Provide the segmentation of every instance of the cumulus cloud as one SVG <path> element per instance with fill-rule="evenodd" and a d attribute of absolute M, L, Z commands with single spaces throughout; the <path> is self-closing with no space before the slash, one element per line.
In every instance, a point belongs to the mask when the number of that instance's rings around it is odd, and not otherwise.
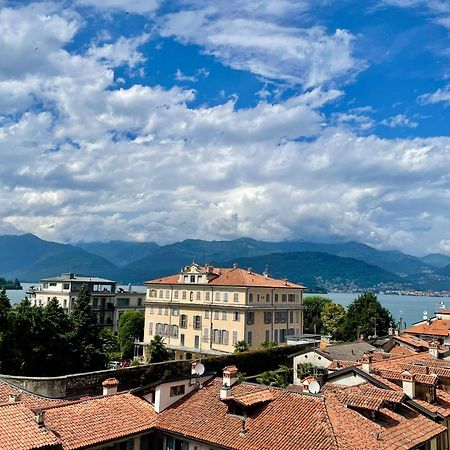
<path fill-rule="evenodd" d="M 416 128 L 418 125 L 418 123 L 410 119 L 406 116 L 402 114 L 398 114 L 382 121 L 381 120 L 381 124 L 387 126 L 391 128 L 403 127 L 412 128 Z"/>
<path fill-rule="evenodd" d="M 445 86 L 447 87 L 441 88 L 432 93 L 428 93 L 420 96 L 418 98 L 419 103 L 425 104 L 429 104 L 444 103 L 447 107 L 450 103 L 450 85 Z"/>
<path fill-rule="evenodd" d="M 160 22 L 159 32 L 162 36 L 173 37 L 183 43 L 200 45 L 206 53 L 214 55 L 222 63 L 236 69 L 249 71 L 261 77 L 308 88 L 333 82 L 344 77 L 352 76 L 363 68 L 363 63 L 352 56 L 354 36 L 348 31 L 340 28 L 329 34 L 322 26 L 299 28 L 282 24 L 280 18 L 287 18 L 298 10 L 307 10 L 310 6 L 310 2 L 304 2 L 259 0 L 259 2 L 246 2 L 240 1 L 226 4 L 192 0 L 180 2 L 188 8 L 181 11 L 163 16 Z"/>
<path fill-rule="evenodd" d="M 131 13 L 141 14 L 145 14 L 153 12 L 159 8 L 160 4 L 160 0 L 135 0 L 131 1 L 127 0 L 76 0 L 76 3 L 80 5 L 90 6 L 100 10 L 109 11 L 115 11 L 119 10 Z"/>

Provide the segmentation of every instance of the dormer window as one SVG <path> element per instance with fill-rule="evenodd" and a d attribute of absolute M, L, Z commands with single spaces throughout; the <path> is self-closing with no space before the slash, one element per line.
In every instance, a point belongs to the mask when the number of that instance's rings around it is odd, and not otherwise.
<path fill-rule="evenodd" d="M 191 275 L 190 278 L 190 283 L 195 283 L 196 279 L 195 275 Z"/>

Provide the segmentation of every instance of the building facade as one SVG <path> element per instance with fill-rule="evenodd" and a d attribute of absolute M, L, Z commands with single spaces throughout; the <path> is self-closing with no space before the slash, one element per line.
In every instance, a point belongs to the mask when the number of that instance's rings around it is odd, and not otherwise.
<path fill-rule="evenodd" d="M 79 294 L 82 284 L 87 285 L 92 301 L 91 306 L 97 317 L 99 325 L 108 328 L 116 332 L 120 316 L 127 310 L 136 310 L 144 313 L 145 309 L 145 294 L 132 291 L 130 285 L 129 289 L 117 288 L 117 282 L 97 277 L 82 276 L 71 273 L 64 273 L 62 275 L 41 280 L 39 285 L 30 289 L 27 293 L 32 304 L 38 306 L 45 306 L 51 299 L 56 298 L 63 309 L 69 314 L 72 310 L 74 304 Z"/>
<path fill-rule="evenodd" d="M 258 348 L 261 343 L 272 341 L 278 344 L 285 343 L 288 335 L 303 334 L 303 295 L 304 287 L 290 282 L 269 277 L 267 273 L 261 274 L 254 273 L 252 269 L 230 268 L 215 268 L 211 266 L 201 266 L 193 263 L 184 267 L 180 274 L 145 282 L 147 287 L 145 321 L 144 344 L 149 344 L 155 335 L 164 336 L 166 347 L 175 351 L 177 360 L 205 354 L 216 354 L 232 353 L 235 349 L 234 345 L 240 341 L 246 341 L 250 349 Z"/>

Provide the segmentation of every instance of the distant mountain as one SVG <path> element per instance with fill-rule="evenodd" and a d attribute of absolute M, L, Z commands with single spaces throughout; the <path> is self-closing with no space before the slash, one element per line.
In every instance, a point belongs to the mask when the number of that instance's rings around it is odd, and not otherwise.
<path fill-rule="evenodd" d="M 115 240 L 116 241 L 103 242 L 77 243 L 76 246 L 96 255 L 100 256 L 105 259 L 120 267 L 124 266 L 133 262 L 141 259 L 149 255 L 151 251 L 159 247 L 158 244 L 151 242 L 146 242 L 142 243 L 138 242 L 121 241 Z"/>
<path fill-rule="evenodd" d="M 225 266 L 230 266 L 234 260 L 242 268 L 252 267 L 255 272 L 263 273 L 267 265 L 270 277 L 281 278 L 286 277 L 291 281 L 305 285 L 311 288 L 318 286 L 327 288 L 352 289 L 356 288 L 365 289 L 377 287 L 383 289 L 391 288 L 395 289 L 410 286 L 403 278 L 378 267 L 353 258 L 342 257 L 318 252 L 292 252 L 288 253 L 276 253 L 253 257 L 239 258 L 225 262 Z"/>
<path fill-rule="evenodd" d="M 117 267 L 105 259 L 89 253 L 82 249 L 66 244 L 62 244 L 43 240 L 31 234 L 16 236 L 0 236 L 0 275 L 9 278 L 17 278 L 23 282 L 35 282 L 42 278 L 57 275 L 64 272 L 72 272 L 114 278 L 120 275 Z"/>
<path fill-rule="evenodd" d="M 437 253 L 433 253 L 435 254 L 430 254 L 420 258 L 424 263 L 434 267 L 440 268 L 444 268 L 446 266 L 450 264 L 450 256 L 445 255 Z"/>

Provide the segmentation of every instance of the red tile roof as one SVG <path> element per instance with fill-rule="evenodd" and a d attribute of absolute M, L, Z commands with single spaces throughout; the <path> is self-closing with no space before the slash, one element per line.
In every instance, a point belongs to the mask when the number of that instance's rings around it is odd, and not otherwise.
<path fill-rule="evenodd" d="M 405 333 L 426 335 L 435 336 L 448 336 L 450 328 L 450 320 L 446 319 L 441 319 L 433 318 L 430 323 L 426 322 L 415 325 L 409 328 L 404 331 Z"/>
<path fill-rule="evenodd" d="M 60 441 L 54 434 L 45 427 L 39 427 L 35 420 L 32 411 L 21 403 L 4 405 L 0 406 L 0 448 L 3 450 L 31 450 L 38 449 L 55 450 L 60 449 Z"/>
<path fill-rule="evenodd" d="M 267 390 L 245 394 L 237 395 L 230 398 L 234 401 L 246 407 L 267 402 L 272 400 L 273 396 L 271 392 L 267 388 Z"/>
<path fill-rule="evenodd" d="M 215 268 L 214 271 L 215 278 L 211 279 L 208 283 L 208 285 L 222 286 L 239 286 L 246 287 L 248 286 L 259 287 L 293 289 L 305 289 L 305 287 L 288 281 L 284 282 L 284 280 L 276 279 L 252 272 L 250 274 L 247 270 L 240 268 Z M 148 285 L 161 284 L 179 284 L 179 274 L 144 282 Z"/>
<path fill-rule="evenodd" d="M 80 449 L 89 446 L 99 445 L 107 441 L 120 439 L 130 435 L 141 433 L 152 429 L 156 422 L 157 415 L 150 404 L 129 393 L 121 393 L 91 399 L 45 409 L 45 425 L 60 438 L 64 450 Z"/>

